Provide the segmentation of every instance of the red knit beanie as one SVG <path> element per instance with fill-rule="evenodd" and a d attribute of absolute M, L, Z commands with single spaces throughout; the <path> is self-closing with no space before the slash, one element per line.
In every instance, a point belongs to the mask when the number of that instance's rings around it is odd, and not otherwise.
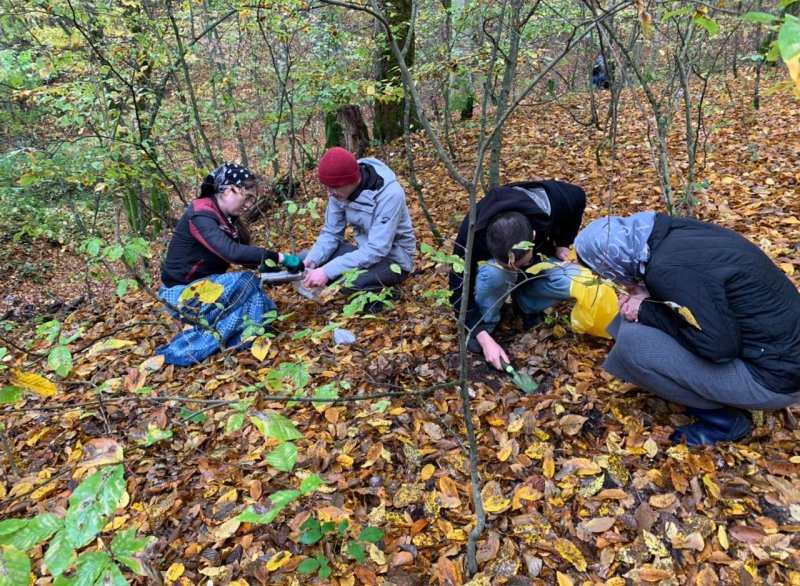
<path fill-rule="evenodd" d="M 361 178 L 360 168 L 354 155 L 349 151 L 340 147 L 333 147 L 326 152 L 320 160 L 318 168 L 318 174 L 320 182 L 324 185 L 330 187 L 338 187 L 353 184 L 359 182 Z"/>

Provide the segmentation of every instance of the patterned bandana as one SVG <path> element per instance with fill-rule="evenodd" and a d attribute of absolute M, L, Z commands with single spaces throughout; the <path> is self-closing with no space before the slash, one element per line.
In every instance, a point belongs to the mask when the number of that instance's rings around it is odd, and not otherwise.
<path fill-rule="evenodd" d="M 255 175 L 243 166 L 235 163 L 227 163 L 212 172 L 215 190 L 218 192 L 229 186 L 240 185 L 246 181 L 256 179 Z"/>
<path fill-rule="evenodd" d="M 581 260 L 588 265 L 591 270 L 602 277 L 623 285 L 635 285 L 643 280 L 645 265 L 651 255 L 647 242 L 652 232 L 656 216 L 655 212 L 640 212 L 627 217 L 612 216 L 601 218 L 590 223 L 575 239 L 575 249 Z"/>

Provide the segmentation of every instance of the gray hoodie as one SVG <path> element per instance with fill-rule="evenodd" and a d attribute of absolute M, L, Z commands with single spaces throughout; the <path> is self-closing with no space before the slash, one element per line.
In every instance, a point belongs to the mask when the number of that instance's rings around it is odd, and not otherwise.
<path fill-rule="evenodd" d="M 392 170 L 379 160 L 372 158 L 363 158 L 358 163 L 371 166 L 383 180 L 383 186 L 376 190 L 363 189 L 354 200 L 339 201 L 329 196 L 324 225 L 317 240 L 306 258 L 322 267 L 327 277 L 332 280 L 351 269 L 365 269 L 385 259 L 400 266 L 405 271 L 412 271 L 416 242 L 404 192 Z M 325 263 L 344 240 L 344 235 L 348 224 L 353 228 L 358 249 Z"/>

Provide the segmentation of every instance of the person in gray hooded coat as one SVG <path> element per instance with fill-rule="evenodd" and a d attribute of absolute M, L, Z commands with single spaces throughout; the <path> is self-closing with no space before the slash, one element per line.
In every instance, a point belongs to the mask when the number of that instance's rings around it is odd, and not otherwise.
<path fill-rule="evenodd" d="M 653 212 L 642 212 L 626 217 L 611 216 L 591 222 L 574 240 L 579 260 L 600 276 L 626 287 L 628 293 L 619 298 L 620 313 L 607 329 L 616 342 L 604 365 L 606 371 L 666 399 L 686 406 L 698 423 L 678 426 L 671 439 L 693 446 L 745 439 L 752 429 L 748 410 L 774 410 L 800 402 L 800 294 L 795 286 L 760 248 L 735 232 L 710 223 Z"/>
<path fill-rule="evenodd" d="M 413 267 L 416 242 L 404 192 L 392 170 L 382 162 L 373 158 L 356 159 L 352 153 L 340 146 L 327 150 L 319 162 L 318 176 L 329 197 L 323 228 L 314 245 L 304 258 L 304 264 L 308 271 L 303 282 L 304 287 L 319 287 L 341 278 L 347 271 L 360 270 L 364 271 L 343 289 L 347 294 L 357 291 L 376 291 L 396 285 L 408 277 Z M 348 225 L 354 229 L 357 248 L 344 240 L 345 232 Z"/>

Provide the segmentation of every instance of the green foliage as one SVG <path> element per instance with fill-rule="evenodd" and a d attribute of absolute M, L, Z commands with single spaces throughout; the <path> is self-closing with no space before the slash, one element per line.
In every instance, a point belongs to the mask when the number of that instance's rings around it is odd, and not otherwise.
<path fill-rule="evenodd" d="M 346 554 L 360 564 L 366 560 L 366 550 L 363 543 L 375 544 L 381 541 L 384 535 L 380 529 L 372 526 L 368 526 L 361 530 L 357 539 L 346 539 L 350 522 L 346 519 L 336 523 L 329 521 L 321 524 L 318 519 L 311 517 L 300 526 L 301 534 L 298 540 L 300 544 L 308 546 L 315 545 L 323 541 L 327 542 L 330 547 L 321 547 L 321 552 L 309 558 L 300 564 L 297 569 L 299 574 L 310 574 L 317 571 L 320 578 L 326 579 L 330 574 L 330 561 L 325 555 L 325 551 L 332 551 L 336 555 Z"/>
<path fill-rule="evenodd" d="M 109 521 L 121 499 L 125 488 L 123 465 L 114 465 L 101 468 L 81 482 L 71 495 L 65 519 L 44 512 L 31 519 L 10 519 L 0 522 L 0 586 L 27 586 L 30 573 L 30 562 L 25 552 L 49 540 L 44 562 L 56 585 L 77 585 L 128 584 L 118 564 L 120 563 L 137 574 L 142 575 L 141 565 L 135 556 L 145 548 L 152 538 L 136 538 L 136 527 L 131 527 L 116 534 L 107 549 L 113 554 L 113 559 L 106 551 L 90 550 L 79 551 L 100 537 L 102 529 Z M 65 574 L 73 564 L 77 568 L 68 579 Z"/>
<path fill-rule="evenodd" d="M 303 480 L 300 485 L 299 489 L 293 489 L 277 491 L 267 498 L 273 505 L 267 512 L 260 512 L 251 506 L 235 518 L 240 521 L 258 524 L 269 524 L 276 518 L 285 507 L 297 500 L 301 497 L 309 495 L 314 492 L 322 486 L 325 482 L 316 474 L 312 474 Z"/>
<path fill-rule="evenodd" d="M 62 377 L 66 377 L 72 369 L 73 363 L 72 355 L 67 346 L 74 341 L 82 337 L 83 333 L 80 329 L 75 332 L 68 334 L 62 331 L 62 324 L 57 320 L 49 320 L 38 325 L 36 331 L 36 338 L 44 338 L 46 342 L 52 345 L 48 355 L 47 362 L 50 369 L 56 372 L 56 374 Z"/>

